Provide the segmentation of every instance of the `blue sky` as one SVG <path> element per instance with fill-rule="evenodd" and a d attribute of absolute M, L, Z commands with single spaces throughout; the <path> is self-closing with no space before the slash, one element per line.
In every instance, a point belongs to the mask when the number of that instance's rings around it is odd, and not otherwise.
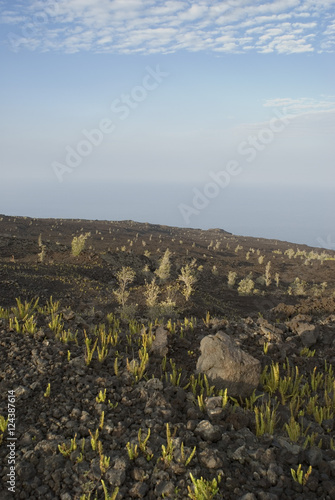
<path fill-rule="evenodd" d="M 0 163 L 3 192 L 0 202 L 0 212 L 19 215 L 142 220 L 179 226 L 203 227 L 220 226 L 232 231 L 285 239 L 285 228 L 276 211 L 268 222 L 261 216 L 263 193 L 275 193 L 289 212 L 292 229 L 286 236 L 299 242 L 335 241 L 333 191 L 335 186 L 334 165 L 335 97 L 335 0 L 284 0 L 264 1 L 246 0 L 212 1 L 106 0 L 0 1 L 0 53 L 3 71 L 1 76 Z M 255 223 L 246 224 L 241 210 L 234 206 L 242 194 Z M 302 212 L 298 217 L 293 193 L 295 188 Z M 220 172 L 225 181 L 211 186 L 214 176 Z M 151 206 L 149 185 L 156 205 Z M 312 198 L 313 218 L 309 213 Z"/>

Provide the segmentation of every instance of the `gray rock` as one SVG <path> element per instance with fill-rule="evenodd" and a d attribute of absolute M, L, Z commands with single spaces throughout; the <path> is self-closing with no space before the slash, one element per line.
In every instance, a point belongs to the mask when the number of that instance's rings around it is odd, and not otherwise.
<path fill-rule="evenodd" d="M 150 352 L 158 356 L 164 357 L 167 354 L 168 350 L 167 344 L 168 342 L 167 335 L 168 337 L 168 331 L 166 330 L 161 326 L 159 326 L 156 331 L 155 334 L 155 338 L 151 345 Z"/>
<path fill-rule="evenodd" d="M 175 486 L 174 486 L 173 482 L 169 481 L 162 481 L 158 483 L 155 489 L 155 494 L 160 496 L 167 495 L 173 495 L 175 490 Z"/>
<path fill-rule="evenodd" d="M 277 328 L 266 320 L 262 318 L 260 318 L 258 322 L 260 326 L 261 333 L 265 336 L 268 341 L 280 342 L 282 340 L 282 336 L 283 332 L 278 328 Z"/>
<path fill-rule="evenodd" d="M 317 466 L 322 462 L 323 458 L 322 450 L 318 447 L 313 447 L 311 448 L 306 450 L 305 453 L 305 458 L 307 463 L 313 467 Z"/>
<path fill-rule="evenodd" d="M 61 494 L 61 500 L 71 500 L 71 495 L 68 493 L 63 493 L 65 494 Z"/>
<path fill-rule="evenodd" d="M 217 426 L 212 425 L 209 421 L 205 420 L 202 420 L 197 426 L 194 431 L 195 434 L 200 436 L 203 440 L 211 442 L 216 442 L 220 440 L 222 435 L 222 433 L 219 427 Z"/>
<path fill-rule="evenodd" d="M 312 346 L 317 342 L 318 338 L 318 334 L 316 330 L 314 325 L 309 325 L 314 328 L 312 328 L 308 330 L 305 330 L 299 335 L 304 346 L 308 348 Z"/>
<path fill-rule="evenodd" d="M 239 496 L 239 500 L 256 500 L 256 496 L 252 493 L 251 492 L 243 494 L 240 498 Z"/>
<path fill-rule="evenodd" d="M 217 388 L 222 389 L 227 388 L 228 395 L 238 397 L 249 397 L 258 385 L 260 376 L 261 366 L 259 361 L 238 347 L 230 337 L 223 332 L 219 331 L 216 335 L 209 335 L 202 339 L 200 346 L 201 354 L 198 360 L 196 369 L 198 373 L 204 373 L 207 377 Z"/>
<path fill-rule="evenodd" d="M 17 464 L 16 469 L 17 474 L 18 474 L 22 481 L 29 481 L 34 478 L 36 474 L 36 470 L 34 466 L 30 463 L 24 462 L 22 461 Z"/>
<path fill-rule="evenodd" d="M 215 469 L 219 468 L 223 466 L 223 463 L 220 457 L 218 457 L 214 450 L 209 449 L 205 449 L 200 453 L 198 454 L 198 458 L 201 465 L 202 466 L 211 469 Z"/>
<path fill-rule="evenodd" d="M 124 483 L 126 479 L 126 474 L 125 470 L 121 469 L 111 469 L 106 472 L 105 477 L 109 484 L 113 486 L 122 486 Z"/>
<path fill-rule="evenodd" d="M 156 378 L 151 378 L 153 379 L 149 379 L 145 384 L 145 387 L 151 391 L 162 391 L 164 386 L 163 385 L 162 381 Z"/>
<path fill-rule="evenodd" d="M 278 436 L 277 441 L 281 447 L 285 449 L 290 453 L 294 455 L 298 455 L 301 449 L 299 445 L 289 443 L 284 437 L 280 436 Z"/>
<path fill-rule="evenodd" d="M 129 496 L 132 498 L 143 498 L 145 497 L 147 493 L 149 488 L 147 484 L 142 482 L 138 482 L 133 485 L 133 486 L 129 491 Z"/>
<path fill-rule="evenodd" d="M 232 456 L 231 456 L 234 461 L 238 461 L 239 463 L 244 464 L 246 456 L 246 449 L 245 445 L 242 445 L 233 452 Z"/>

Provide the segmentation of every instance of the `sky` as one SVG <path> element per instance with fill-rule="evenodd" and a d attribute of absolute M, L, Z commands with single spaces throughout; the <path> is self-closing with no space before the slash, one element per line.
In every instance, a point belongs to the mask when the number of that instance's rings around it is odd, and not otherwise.
<path fill-rule="evenodd" d="M 335 121 L 335 0 L 203 0 L 199 1 L 127 0 L 56 0 L 10 1 L 0 0 L 0 179 L 1 183 L 0 212 L 9 215 L 117 220 L 127 219 L 183 227 L 220 227 L 236 234 L 274 238 L 335 249 L 334 143 Z"/>

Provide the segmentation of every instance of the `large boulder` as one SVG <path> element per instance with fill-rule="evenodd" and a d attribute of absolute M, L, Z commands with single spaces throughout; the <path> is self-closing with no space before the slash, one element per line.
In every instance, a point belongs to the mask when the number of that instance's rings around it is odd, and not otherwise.
<path fill-rule="evenodd" d="M 209 381 L 219 389 L 227 389 L 228 395 L 235 397 L 249 397 L 259 384 L 261 365 L 259 361 L 238 347 L 228 335 L 221 331 L 214 335 L 209 335 L 202 339 L 200 346 L 201 354 L 198 360 L 196 369 L 198 373 L 206 374 Z"/>

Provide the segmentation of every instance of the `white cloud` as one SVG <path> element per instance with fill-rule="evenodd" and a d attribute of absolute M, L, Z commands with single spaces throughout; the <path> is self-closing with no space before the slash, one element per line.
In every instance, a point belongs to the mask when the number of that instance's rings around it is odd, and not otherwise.
<path fill-rule="evenodd" d="M 200 0 L 196 3 L 191 1 L 161 0 L 34 0 L 27 5 L 14 0 L 12 4 L 7 3 L 0 17 L 0 23 L 12 29 L 11 40 L 15 39 L 16 50 L 26 47 L 44 51 L 51 50 L 107 52 L 116 53 L 147 53 L 158 52 L 169 53 L 182 49 L 192 51 L 211 50 L 217 52 L 244 52 L 253 50 L 262 53 L 273 52 L 283 54 L 306 52 L 331 52 L 335 50 L 335 39 L 334 0 L 232 0 L 228 1 L 216 0 Z M 77 36 L 67 34 L 76 28 Z"/>

